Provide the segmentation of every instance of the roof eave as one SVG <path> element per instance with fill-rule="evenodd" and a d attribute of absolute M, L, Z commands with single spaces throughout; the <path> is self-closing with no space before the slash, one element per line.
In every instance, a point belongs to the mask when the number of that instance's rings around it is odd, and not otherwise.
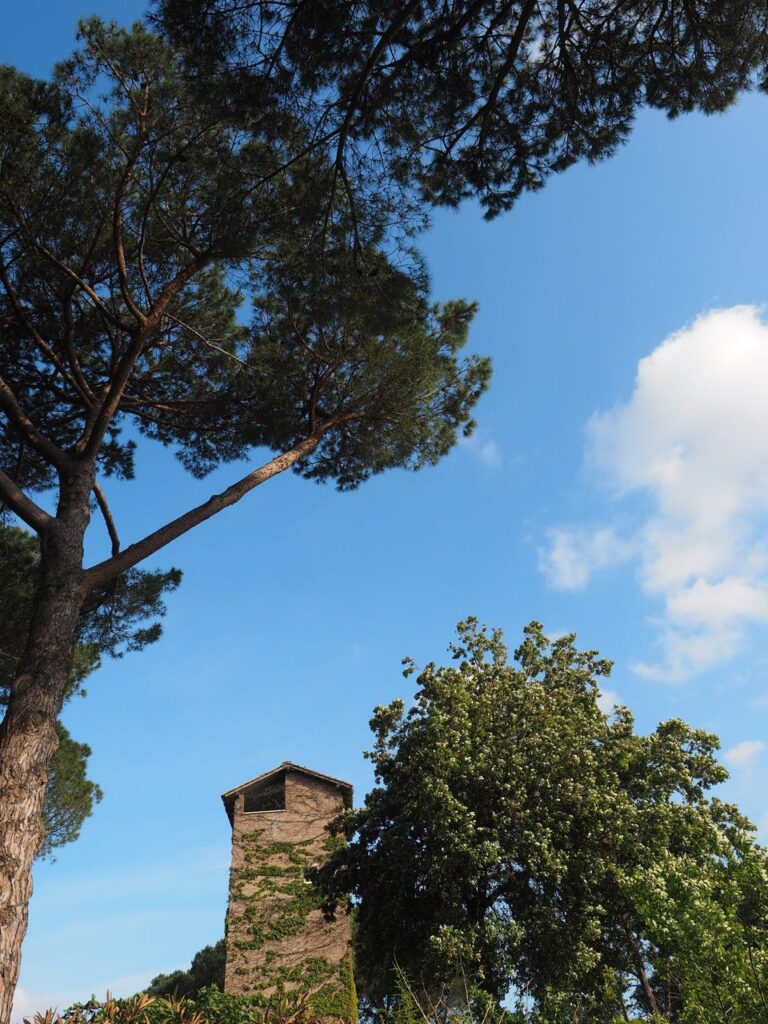
<path fill-rule="evenodd" d="M 274 768 L 223 793 L 221 797 L 231 824 L 233 824 L 235 799 L 240 792 L 258 783 L 266 781 L 276 774 L 282 771 L 294 771 L 323 781 L 336 786 L 344 792 L 345 804 L 351 807 L 353 788 L 351 783 L 308 768 L 289 761 L 285 761 Z"/>

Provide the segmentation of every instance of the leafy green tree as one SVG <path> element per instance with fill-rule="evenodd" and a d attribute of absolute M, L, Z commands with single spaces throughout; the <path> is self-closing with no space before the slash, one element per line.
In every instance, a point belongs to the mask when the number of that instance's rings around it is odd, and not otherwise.
<path fill-rule="evenodd" d="M 648 955 L 653 959 L 655 995 L 662 1019 L 678 1021 L 682 1024 L 759 1024 L 768 1016 L 768 864 L 765 851 L 737 836 L 736 842 L 720 841 L 721 853 L 704 859 L 666 852 L 654 864 L 625 876 L 623 889 L 644 921 Z"/>
<path fill-rule="evenodd" d="M 225 939 L 221 939 L 216 944 L 207 946 L 195 954 L 190 967 L 187 971 L 177 970 L 168 974 L 162 974 L 155 977 L 146 990 L 150 996 L 173 996 L 177 998 L 197 995 L 203 989 L 214 985 L 223 992 L 226 955 Z"/>
<path fill-rule="evenodd" d="M 431 305 L 424 268 L 387 227 L 392 208 L 369 195 L 353 209 L 346 195 L 334 188 L 330 160 L 302 144 L 307 128 L 266 99 L 256 116 L 195 88 L 172 48 L 139 25 L 129 32 L 92 20 L 81 25 L 81 48 L 44 83 L 6 67 L 0 73 L 0 501 L 40 537 L 40 559 L 24 650 L 16 666 L 0 734 L 0 1022 L 7 1023 L 31 891 L 31 864 L 42 843 L 41 817 L 47 777 L 58 740 L 56 723 L 70 685 L 77 645 L 93 641 L 136 598 L 137 564 L 286 469 L 346 490 L 389 468 L 417 469 L 437 462 L 472 425 L 471 411 L 489 381 L 489 361 L 461 355 L 475 307 L 463 301 Z M 230 486 L 124 548 L 104 491 L 105 478 L 133 478 L 135 445 L 152 440 L 171 447 L 195 476 L 243 458 L 252 466 Z M 94 509 L 105 523 L 106 557 L 89 567 L 84 563 L 84 543 Z M 113 650 L 152 638 L 124 627 L 104 631 Z M 47 489 L 54 512 L 45 511 L 33 495 Z M 138 595 L 164 584 L 163 577 L 149 575 Z M 254 310 L 250 325 L 237 319 L 243 303 Z"/>
<path fill-rule="evenodd" d="M 427 665 L 420 674 L 414 704 L 408 711 L 401 699 L 374 711 L 372 759 L 377 783 L 361 808 L 336 823 L 350 841 L 322 873 L 331 913 L 350 891 L 356 899 L 356 958 L 361 990 L 374 1010 L 397 998 L 401 970 L 428 1007 L 442 994 L 461 1000 L 466 987 L 488 994 L 497 1004 L 511 992 L 520 996 L 537 1019 L 606 1022 L 627 1018 L 676 1020 L 694 998 L 688 991 L 694 975 L 672 976 L 685 936 L 690 959 L 712 923 L 712 941 L 719 942 L 715 920 L 736 910 L 719 907 L 717 873 L 737 884 L 726 865 L 752 864 L 753 893 L 759 891 L 766 855 L 755 846 L 749 823 L 733 808 L 707 795 L 727 774 L 716 759 L 717 739 L 678 720 L 662 723 L 650 736 L 635 735 L 631 713 L 621 707 L 608 719 L 598 707 L 599 685 L 611 667 L 593 651 L 578 651 L 571 635 L 549 642 L 536 622 L 530 625 L 511 663 L 500 632 L 487 633 L 472 618 L 459 625 L 450 666 Z M 663 894 L 653 888 L 670 866 L 708 889 L 715 916 L 698 921 L 696 903 L 686 904 L 682 887 Z M 680 942 L 663 932 L 672 920 L 680 930 Z M 757 942 L 757 925 L 750 932 L 753 948 L 768 949 Z M 754 1003 L 757 990 L 744 974 Z"/>

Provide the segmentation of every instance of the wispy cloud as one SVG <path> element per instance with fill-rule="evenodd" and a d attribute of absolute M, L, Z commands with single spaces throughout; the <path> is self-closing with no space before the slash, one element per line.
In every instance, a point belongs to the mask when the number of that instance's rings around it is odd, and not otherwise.
<path fill-rule="evenodd" d="M 597 701 L 598 706 L 605 716 L 612 713 L 615 706 L 621 703 L 619 695 L 615 690 L 608 689 L 600 690 Z"/>
<path fill-rule="evenodd" d="M 644 517 L 634 529 L 623 533 L 611 522 L 593 526 L 561 527 L 550 530 L 540 556 L 540 566 L 552 586 L 569 591 L 586 587 L 595 574 L 632 561 L 642 590 L 657 602 L 658 658 L 633 662 L 634 670 L 644 677 L 677 681 L 730 659 L 742 649 L 748 625 L 768 623 L 768 546 L 764 540 L 768 514 L 768 330 L 754 306 L 740 306 L 707 313 L 667 339 L 639 363 L 631 399 L 609 411 L 594 415 L 587 426 L 587 462 L 596 481 L 617 508 L 631 498 L 643 500 Z"/>
<path fill-rule="evenodd" d="M 466 438 L 462 438 L 458 444 L 487 469 L 499 469 L 502 464 L 502 456 L 498 442 L 479 431 Z"/>
<path fill-rule="evenodd" d="M 737 768 L 749 768 L 757 757 L 765 748 L 764 742 L 757 740 L 743 740 L 724 753 L 724 758 L 727 763 Z"/>
<path fill-rule="evenodd" d="M 539 565 L 551 586 L 557 590 L 572 591 L 584 589 L 594 574 L 604 569 L 613 568 L 629 560 L 634 552 L 632 543 L 621 539 L 612 526 L 593 529 L 565 528 L 555 528 L 547 531 L 547 545 L 539 550 Z"/>

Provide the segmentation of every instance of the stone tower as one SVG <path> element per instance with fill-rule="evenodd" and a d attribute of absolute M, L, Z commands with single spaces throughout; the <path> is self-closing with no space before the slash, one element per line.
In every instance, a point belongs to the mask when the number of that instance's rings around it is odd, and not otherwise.
<path fill-rule="evenodd" d="M 232 855 L 227 923 L 225 992 L 268 997 L 281 988 L 306 995 L 317 1017 L 347 1021 L 357 1021 L 350 947 L 349 917 L 342 913 L 333 921 L 326 921 L 321 911 L 319 894 L 305 876 L 306 869 L 322 863 L 337 842 L 326 830 L 326 826 L 343 808 L 352 806 L 352 785 L 288 761 L 229 791 L 222 797 L 232 828 Z"/>

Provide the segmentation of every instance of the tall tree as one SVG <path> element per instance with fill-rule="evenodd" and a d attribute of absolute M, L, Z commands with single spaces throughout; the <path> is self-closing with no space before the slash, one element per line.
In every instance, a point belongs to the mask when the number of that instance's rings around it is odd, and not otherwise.
<path fill-rule="evenodd" d="M 133 590 L 126 583 L 138 563 L 287 468 L 347 490 L 389 467 L 418 468 L 438 461 L 472 425 L 470 414 L 490 375 L 487 359 L 461 357 L 474 307 L 459 301 L 436 307 L 428 302 L 426 276 L 416 256 L 394 245 L 381 202 L 364 218 L 333 185 L 328 159 L 303 147 L 304 157 L 286 159 L 305 129 L 266 101 L 256 116 L 193 89 L 173 50 L 139 25 L 129 33 L 93 20 L 81 26 L 82 47 L 46 84 L 0 68 L 0 447 L 0 500 L 40 537 L 40 564 L 24 651 L 17 665 L 0 734 L 0 1022 L 8 1021 L 31 890 L 30 867 L 42 841 L 41 814 L 49 769 L 58 741 L 56 722 L 69 686 L 77 643 L 88 639 L 89 611 L 96 621 Z M 133 478 L 133 448 L 144 439 L 168 444 L 194 475 L 267 449 L 264 461 L 222 491 L 124 548 L 102 487 L 104 477 Z M 110 538 L 107 558 L 86 567 L 83 541 L 96 508 Z M 250 326 L 239 323 L 237 313 L 246 296 L 255 310 Z M 54 512 L 48 512 L 32 496 L 43 489 L 53 495 Z"/>
<path fill-rule="evenodd" d="M 401 970 L 429 1006 L 441 990 L 475 988 L 499 1003 L 513 988 L 534 1002 L 543 1020 L 568 1020 L 608 1024 L 633 1011 L 639 1020 L 678 1020 L 680 1007 L 693 1000 L 694 972 L 681 979 L 672 970 L 686 952 L 689 967 L 706 941 L 728 945 L 711 922 L 737 919 L 735 894 L 718 904 L 718 884 L 736 888 L 736 869 L 749 857 L 753 892 L 765 874 L 765 852 L 756 847 L 749 824 L 734 808 L 706 795 L 728 775 L 716 759 L 717 739 L 676 719 L 662 724 L 648 736 L 635 735 L 630 711 L 620 707 L 609 720 L 598 707 L 599 685 L 611 666 L 593 651 L 577 651 L 572 635 L 549 642 L 536 622 L 530 625 L 511 663 L 499 631 L 490 634 L 468 619 L 451 648 L 454 665 L 424 667 L 411 709 L 399 700 L 375 710 L 373 760 L 377 783 L 362 808 L 337 822 L 350 841 L 322 872 L 330 910 L 350 892 L 356 897 L 356 959 L 361 991 L 374 1011 L 399 994 Z M 759 959 L 768 953 L 755 925 L 748 934 Z M 742 982 L 750 985 L 747 955 L 740 956 Z M 690 882 L 687 894 L 674 881 L 673 871 Z M 750 1006 L 758 1007 L 760 994 L 752 981 Z M 662 901 L 658 888 L 666 883 L 670 890 Z M 754 912 L 755 922 L 764 921 L 765 909 Z"/>

